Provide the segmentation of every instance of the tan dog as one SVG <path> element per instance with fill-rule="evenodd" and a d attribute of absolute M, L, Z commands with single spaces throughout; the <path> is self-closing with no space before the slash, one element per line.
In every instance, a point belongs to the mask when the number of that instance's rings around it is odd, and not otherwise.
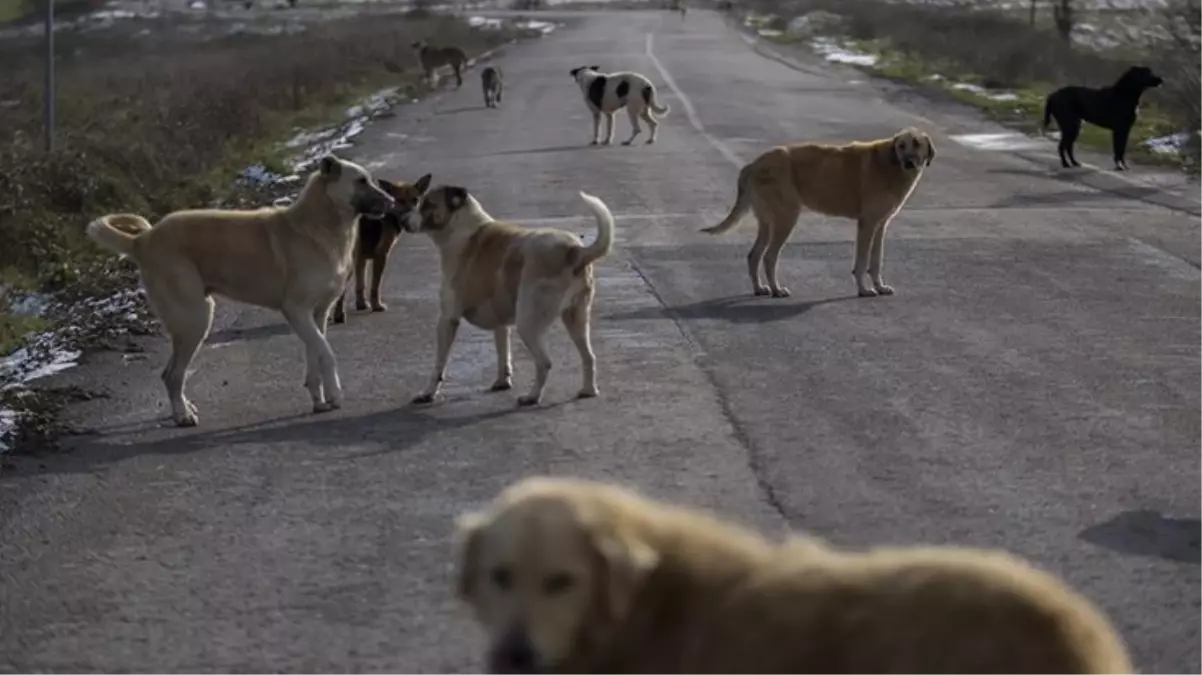
<path fill-rule="evenodd" d="M 491 638 L 487 664 L 491 672 L 640 673 L 1132 673 L 1122 639 L 1093 604 L 1052 577 L 1002 552 L 945 547 L 880 548 L 858 553 L 835 550 L 817 539 L 800 538 L 776 544 L 750 531 L 698 512 L 657 502 L 618 487 L 575 479 L 529 478 L 509 487 L 485 510 L 457 520 L 462 544 L 457 573 L 458 594 L 468 602 Z"/>
<path fill-rule="evenodd" d="M 455 75 L 457 88 L 462 87 L 462 71 L 466 64 L 468 58 L 463 50 L 455 46 L 443 47 L 433 47 L 420 40 L 412 43 L 411 47 L 417 51 L 419 62 L 424 72 L 428 85 L 432 87 L 436 84 L 434 77 L 437 69 L 445 65 L 451 67 Z"/>
<path fill-rule="evenodd" d="M 701 231 L 720 234 L 734 228 L 750 210 L 758 220 L 758 235 L 746 259 L 754 295 L 790 296 L 790 291 L 777 282 L 778 255 L 791 234 L 803 207 L 828 216 L 857 220 L 854 274 L 859 296 L 893 295 L 894 289 L 883 282 L 883 242 L 890 219 L 902 208 L 936 154 L 929 135 L 909 127 L 890 138 L 839 145 L 808 143 L 773 147 L 742 168 L 739 175 L 736 203 L 727 217 L 719 224 Z M 764 286 L 758 273 L 762 262 L 768 284 Z M 865 284 L 865 271 L 873 286 Z"/>
<path fill-rule="evenodd" d="M 355 221 L 360 214 L 382 214 L 394 201 L 377 187 L 368 171 L 354 163 L 327 156 L 322 158 L 293 205 L 249 211 L 215 210 L 185 210 L 169 214 L 152 227 L 143 217 L 127 213 L 101 217 L 87 225 L 87 235 L 102 247 L 133 259 L 139 268 L 149 303 L 172 340 L 172 354 L 162 374 L 177 426 L 194 426 L 198 423 L 197 408 L 184 395 L 187 370 L 210 329 L 214 310 L 213 294 L 281 312 L 306 347 L 305 387 L 309 390 L 315 414 L 341 407 L 342 395 L 335 356 L 325 336 L 329 310 L 342 291 L 351 263 Z"/>
<path fill-rule="evenodd" d="M 579 398 L 597 397 L 595 359 L 590 340 L 591 305 L 595 293 L 592 263 L 610 253 L 615 222 L 604 202 L 581 191 L 580 195 L 597 220 L 598 233 L 594 242 L 585 247 L 576 235 L 552 228 L 530 229 L 494 220 L 463 187 L 442 186 L 429 191 L 406 220 L 408 230 L 428 233 L 440 251 L 442 272 L 435 367 L 429 383 L 413 403 L 431 403 L 440 391 L 451 347 L 461 318 L 480 328 L 493 331 L 498 361 L 497 377 L 490 391 L 511 389 L 510 328 L 513 324 L 536 364 L 536 379 L 528 394 L 518 398 L 519 406 L 538 405 L 552 364 L 544 346 L 545 331 L 560 317 L 579 353 L 584 373 Z"/>
<path fill-rule="evenodd" d="M 426 173 L 416 183 L 394 182 L 382 178 L 377 180 L 379 187 L 394 199 L 394 205 L 380 218 L 364 216 L 359 219 L 354 258 L 355 306 L 358 311 L 366 311 L 369 307 L 365 293 L 366 266 L 370 261 L 372 270 L 370 310 L 374 312 L 384 312 L 387 308 L 381 298 L 381 287 L 383 275 L 391 251 L 403 229 L 402 222 L 409 212 L 416 208 L 418 202 L 429 186 L 432 176 Z M 334 308 L 332 320 L 337 325 L 345 322 L 345 290 L 340 296 Z"/>

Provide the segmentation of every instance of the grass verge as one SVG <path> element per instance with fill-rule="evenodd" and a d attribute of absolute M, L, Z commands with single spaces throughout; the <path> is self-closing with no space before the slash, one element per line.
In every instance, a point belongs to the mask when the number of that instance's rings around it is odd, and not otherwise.
<path fill-rule="evenodd" d="M 1198 170 L 1199 84 L 1198 17 L 1187 0 L 1170 0 L 1168 7 L 1139 15 L 1146 20 L 1144 37 L 1103 49 L 1067 43 L 1041 24 L 1032 25 L 1012 13 L 951 6 L 934 7 L 900 2 L 820 0 L 788 0 L 784 3 L 752 0 L 752 10 L 773 16 L 763 24 L 765 39 L 785 43 L 811 43 L 815 38 L 832 40 L 852 51 L 877 57 L 874 64 L 859 66 L 884 77 L 925 88 L 941 90 L 964 102 L 980 108 L 997 121 L 1027 133 L 1038 131 L 1045 96 L 1053 90 L 1068 83 L 1101 86 L 1112 83 L 1123 70 L 1135 63 L 1150 65 L 1167 80 L 1164 86 L 1146 93 L 1127 149 L 1132 160 Z M 1178 154 L 1156 153 L 1144 141 L 1191 129 L 1194 133 Z M 1079 143 L 1110 154 L 1111 144 L 1109 131 L 1085 124 Z"/>
<path fill-rule="evenodd" d="M 92 245 L 82 233 L 86 221 L 106 212 L 133 211 L 154 219 L 177 209 L 213 205 L 261 205 L 273 195 L 234 180 L 247 165 L 259 164 L 286 174 L 285 158 L 295 150 L 280 147 L 296 130 L 341 118 L 350 102 L 385 87 L 396 87 L 408 98 L 425 92 L 415 56 L 409 46 L 415 40 L 458 45 L 473 56 L 518 36 L 515 30 L 477 29 L 454 17 L 411 13 L 362 16 L 304 24 L 270 35 L 225 34 L 182 37 L 164 23 L 149 33 L 137 24 L 103 34 L 79 33 L 58 37 L 63 56 L 58 71 L 56 149 L 47 153 L 41 145 L 41 73 L 37 41 L 8 41 L 0 45 L 0 151 L 0 226 L 6 245 L 0 249 L 0 355 L 20 350 L 81 351 L 156 327 L 138 296 L 131 295 L 118 307 L 99 306 L 136 285 L 136 269 Z M 0 364 L 0 406 L 24 414 L 11 442 L 13 452 L 43 449 L 55 435 L 56 399 L 18 386 L 26 373 Z M 21 310 L 25 291 L 37 291 L 50 299 L 39 314 Z M 57 337 L 52 341 L 34 329 L 55 329 Z"/>

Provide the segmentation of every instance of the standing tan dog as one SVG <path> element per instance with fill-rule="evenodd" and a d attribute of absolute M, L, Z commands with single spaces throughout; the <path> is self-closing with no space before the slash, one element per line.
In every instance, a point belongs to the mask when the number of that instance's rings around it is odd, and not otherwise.
<path fill-rule="evenodd" d="M 374 312 L 383 312 L 388 308 L 381 300 L 381 287 L 384 271 L 391 251 L 403 230 L 402 221 L 416 205 L 429 186 L 431 175 L 426 173 L 416 183 L 392 182 L 382 178 L 377 180 L 379 187 L 394 199 L 394 205 L 380 218 L 364 216 L 359 219 L 354 258 L 355 308 L 362 312 L 369 308 L 365 293 L 366 264 L 371 263 L 372 272 L 370 309 Z M 335 305 L 332 321 L 336 324 L 345 323 L 345 289 Z"/>
<path fill-rule="evenodd" d="M 502 99 L 503 91 L 503 79 L 501 69 L 492 65 L 483 69 L 481 75 L 484 98 L 486 107 L 490 108 L 494 108 L 498 106 Z"/>
<path fill-rule="evenodd" d="M 443 47 L 432 47 L 424 41 L 420 40 L 412 43 L 411 47 L 418 52 L 419 62 L 424 71 L 428 85 L 433 87 L 435 83 L 435 73 L 439 67 L 446 65 L 451 67 L 455 75 L 457 88 L 462 87 L 462 71 L 466 64 L 467 58 L 463 50 L 455 46 Z"/>
<path fill-rule="evenodd" d="M 489 634 L 488 672 L 507 673 L 1129 673 L 1133 670 L 1121 637 L 1094 604 L 1053 577 L 1004 552 L 954 547 L 879 547 L 860 552 L 838 550 L 817 539 L 799 536 L 779 543 L 701 512 L 655 501 L 615 486 L 582 480 L 535 477 L 510 485 L 484 511 L 459 517 L 461 546 L 457 569 L 457 590 Z"/>
<path fill-rule="evenodd" d="M 611 252 L 615 219 L 601 199 L 582 192 L 580 196 L 597 219 L 597 239 L 585 247 L 576 235 L 553 228 L 531 229 L 493 219 L 464 187 L 442 186 L 430 190 L 406 220 L 408 230 L 428 233 L 440 252 L 442 272 L 435 367 L 425 391 L 413 399 L 414 403 L 431 403 L 440 391 L 449 355 L 461 318 L 480 328 L 493 331 L 498 362 L 497 377 L 490 391 L 511 389 L 510 326 L 514 325 L 536 364 L 536 379 L 528 394 L 517 398 L 520 406 L 537 405 L 541 399 L 551 365 L 544 343 L 544 334 L 557 317 L 562 320 L 582 360 L 583 382 L 578 398 L 597 397 L 595 359 L 590 340 L 591 305 L 594 295 L 593 263 Z"/>
<path fill-rule="evenodd" d="M 758 235 L 746 259 L 754 294 L 789 297 L 790 291 L 778 283 L 777 268 L 779 254 L 792 232 L 803 207 L 828 216 L 857 220 L 854 276 L 860 297 L 894 294 L 894 289 L 883 282 L 883 242 L 890 219 L 902 208 L 936 154 L 929 135 L 909 127 L 886 139 L 840 145 L 810 143 L 776 146 L 743 167 L 738 176 L 736 204 L 720 224 L 701 231 L 720 235 L 734 228 L 750 210 L 758 220 Z M 762 263 L 769 285 L 763 286 L 759 272 Z M 871 280 L 871 287 L 864 281 L 865 271 Z"/>
<path fill-rule="evenodd" d="M 368 171 L 356 164 L 325 155 L 292 205 L 251 211 L 191 210 L 172 212 L 153 226 L 144 218 L 130 213 L 104 216 L 87 225 L 87 235 L 100 246 L 133 259 L 138 266 L 151 308 L 162 322 L 172 341 L 172 355 L 162 373 L 177 426 L 194 426 L 198 423 L 197 408 L 184 394 L 188 368 L 210 330 L 214 309 L 213 294 L 281 312 L 306 347 L 305 386 L 310 393 L 315 414 L 341 407 L 342 393 L 335 356 L 325 336 L 328 314 L 343 289 L 351 263 L 356 221 L 360 214 L 380 215 L 393 205 L 392 198 L 378 188 Z"/>

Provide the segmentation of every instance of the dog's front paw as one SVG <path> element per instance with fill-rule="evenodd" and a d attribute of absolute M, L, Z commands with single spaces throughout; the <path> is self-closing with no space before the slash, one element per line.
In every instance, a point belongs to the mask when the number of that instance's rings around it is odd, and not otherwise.
<path fill-rule="evenodd" d="M 599 392 L 596 386 L 582 388 L 577 395 L 577 399 L 584 399 L 599 397 Z"/>
<path fill-rule="evenodd" d="M 194 427 L 198 425 L 199 419 L 196 411 L 194 407 L 189 407 L 183 415 L 174 416 L 174 422 L 176 426 L 185 428 L 190 427 Z"/>
<path fill-rule="evenodd" d="M 490 387 L 488 391 L 491 392 L 495 392 L 506 391 L 512 389 L 512 384 L 509 378 L 497 379 Z"/>
<path fill-rule="evenodd" d="M 417 405 L 424 405 L 433 403 L 435 399 L 435 393 L 423 393 L 414 397 L 411 401 L 412 404 Z"/>
<path fill-rule="evenodd" d="M 650 145 L 650 144 L 654 144 L 656 141 L 656 139 L 654 138 L 649 138 L 651 139 L 647 140 L 645 144 Z"/>
<path fill-rule="evenodd" d="M 338 409 L 340 405 L 330 400 L 314 403 L 312 411 L 314 415 L 328 412 Z"/>
<path fill-rule="evenodd" d="M 358 311 L 366 311 L 368 308 L 368 302 L 364 299 L 356 299 L 355 304 L 355 309 Z"/>
<path fill-rule="evenodd" d="M 876 290 L 868 288 L 859 288 L 858 291 L 858 297 L 877 297 L 878 293 Z"/>
<path fill-rule="evenodd" d="M 877 294 L 884 296 L 895 295 L 895 289 L 889 285 L 883 284 L 877 284 L 874 289 Z"/>
<path fill-rule="evenodd" d="M 387 305 L 379 301 L 376 301 L 371 304 L 371 312 L 383 312 L 387 311 Z"/>
<path fill-rule="evenodd" d="M 517 405 L 520 407 L 529 407 L 538 405 L 541 399 L 541 396 L 522 395 L 517 400 Z"/>
<path fill-rule="evenodd" d="M 774 289 L 771 289 L 771 293 L 772 297 L 777 298 L 781 298 L 790 297 L 791 293 L 787 287 L 778 287 Z"/>
<path fill-rule="evenodd" d="M 589 145 L 594 146 L 599 144 L 599 141 L 596 139 L 592 139 L 594 140 L 590 141 Z"/>
<path fill-rule="evenodd" d="M 753 290 L 753 295 L 758 296 L 767 296 L 771 294 L 770 289 L 766 286 L 756 286 Z"/>

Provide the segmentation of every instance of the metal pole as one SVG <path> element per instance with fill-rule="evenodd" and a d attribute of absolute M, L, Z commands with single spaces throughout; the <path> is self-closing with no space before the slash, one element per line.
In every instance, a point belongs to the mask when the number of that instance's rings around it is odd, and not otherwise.
<path fill-rule="evenodd" d="M 55 63 L 54 28 L 54 0 L 45 0 L 46 4 L 45 17 L 45 36 L 46 48 L 44 110 L 45 140 L 46 152 L 53 151 L 54 143 L 55 113 Z"/>

